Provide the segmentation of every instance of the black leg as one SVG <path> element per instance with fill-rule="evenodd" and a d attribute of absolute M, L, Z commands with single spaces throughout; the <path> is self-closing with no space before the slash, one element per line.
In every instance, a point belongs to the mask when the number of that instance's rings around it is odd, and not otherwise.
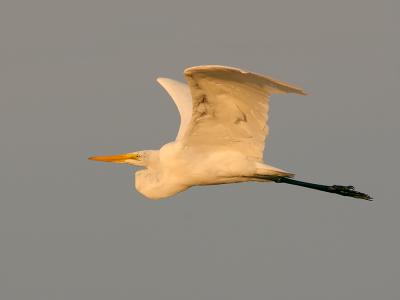
<path fill-rule="evenodd" d="M 340 195 L 372 201 L 372 197 L 366 194 L 356 191 L 353 186 L 348 186 L 334 185 L 330 186 L 311 183 L 292 179 L 288 177 L 276 177 L 270 176 L 256 175 L 251 178 L 264 179 L 269 181 L 273 181 L 279 183 L 283 183 L 295 185 L 326 192 L 338 194 Z"/>
<path fill-rule="evenodd" d="M 330 186 L 317 184 L 306 182 L 296 180 L 286 177 L 278 177 L 271 180 L 274 181 L 278 183 L 284 183 L 301 186 L 308 188 L 314 189 L 331 193 L 339 194 L 339 195 L 362 199 L 370 201 L 372 201 L 372 197 L 366 194 L 356 191 L 355 190 L 353 186 L 348 186 L 334 185 Z"/>

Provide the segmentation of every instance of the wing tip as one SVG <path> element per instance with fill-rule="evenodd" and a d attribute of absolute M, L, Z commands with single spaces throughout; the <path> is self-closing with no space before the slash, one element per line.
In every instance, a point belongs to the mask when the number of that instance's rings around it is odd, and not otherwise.
<path fill-rule="evenodd" d="M 302 96 L 308 96 L 309 94 L 310 93 L 306 92 L 300 87 L 293 85 L 290 86 L 291 90 L 290 93 L 294 93 Z"/>
<path fill-rule="evenodd" d="M 157 77 L 156 80 L 159 84 L 163 84 L 161 83 L 166 82 L 172 81 L 170 78 L 162 77 Z"/>
<path fill-rule="evenodd" d="M 165 77 L 159 77 L 155 79 L 157 80 L 156 81 L 170 93 L 169 90 L 176 88 L 178 86 L 182 88 L 187 88 L 187 84 L 183 82 L 173 79 Z"/>

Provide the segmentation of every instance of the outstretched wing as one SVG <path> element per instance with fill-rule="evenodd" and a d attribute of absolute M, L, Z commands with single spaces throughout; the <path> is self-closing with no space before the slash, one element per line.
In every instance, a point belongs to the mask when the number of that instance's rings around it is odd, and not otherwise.
<path fill-rule="evenodd" d="M 190 90 L 187 84 L 172 79 L 166 78 L 158 78 L 157 80 L 160 85 L 166 90 L 171 97 L 175 103 L 177 107 L 180 114 L 181 121 L 179 130 L 177 135 L 176 140 L 178 140 L 182 138 L 188 125 L 190 122 L 192 114 L 192 99 L 191 95 Z"/>
<path fill-rule="evenodd" d="M 184 73 L 190 89 L 192 98 L 192 115 L 191 120 L 182 138 L 185 145 L 201 148 L 205 151 L 211 151 L 219 148 L 239 151 L 245 154 L 250 158 L 261 161 L 263 157 L 264 143 L 269 129 L 267 124 L 269 105 L 269 95 L 276 93 L 295 93 L 305 95 L 305 93 L 301 88 L 264 76 L 240 70 L 235 68 L 214 65 L 193 67 L 186 69 Z"/>

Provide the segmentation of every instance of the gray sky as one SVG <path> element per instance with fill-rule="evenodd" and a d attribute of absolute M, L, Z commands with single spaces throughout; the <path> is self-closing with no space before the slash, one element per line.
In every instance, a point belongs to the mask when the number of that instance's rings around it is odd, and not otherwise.
<path fill-rule="evenodd" d="M 49 1 L 22 1 L 1 0 L 0 8 L 0 298 L 9 300 L 108 299 L 230 299 L 363 300 L 400 299 L 400 263 L 398 175 L 399 131 L 400 35 L 399 2 L 394 0 L 280 1 L 97 1 L 91 0 Z M 178 127 L 178 113 L 172 102 L 155 80 L 159 76 L 182 79 L 183 68 L 200 64 L 218 64 L 234 66 L 261 73 L 302 86 L 310 96 L 280 95 L 271 98 L 270 133 L 265 152 L 266 162 L 297 174 L 299 179 L 328 184 L 351 184 L 375 197 L 373 203 L 280 184 L 244 184 L 194 188 L 165 201 L 151 202 L 133 190 L 131 167 L 101 164 L 86 160 L 88 156 L 157 148 L 174 138 Z"/>

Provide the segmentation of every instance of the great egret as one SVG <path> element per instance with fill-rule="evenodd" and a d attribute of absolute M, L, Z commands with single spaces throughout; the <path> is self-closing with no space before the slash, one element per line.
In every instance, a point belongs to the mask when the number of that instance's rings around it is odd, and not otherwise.
<path fill-rule="evenodd" d="M 294 174 L 264 163 L 263 158 L 264 143 L 269 131 L 267 123 L 269 106 L 269 95 L 281 93 L 294 93 L 307 95 L 302 89 L 293 85 L 264 76 L 235 68 L 216 65 L 206 65 L 188 68 L 184 72 L 187 84 L 169 78 L 158 78 L 157 80 L 173 99 L 179 111 L 181 119 L 180 127 L 175 141 L 166 144 L 159 150 L 147 150 L 108 156 L 96 156 L 88 158 L 97 161 L 120 163 L 143 167 L 145 169 L 135 172 L 135 185 L 137 190 L 148 198 L 159 199 L 174 195 L 196 185 L 209 185 L 233 183 L 249 181 L 286 183 L 371 201 L 371 196 L 355 191 L 353 186 L 329 186 L 313 184 L 292 179 Z"/>

